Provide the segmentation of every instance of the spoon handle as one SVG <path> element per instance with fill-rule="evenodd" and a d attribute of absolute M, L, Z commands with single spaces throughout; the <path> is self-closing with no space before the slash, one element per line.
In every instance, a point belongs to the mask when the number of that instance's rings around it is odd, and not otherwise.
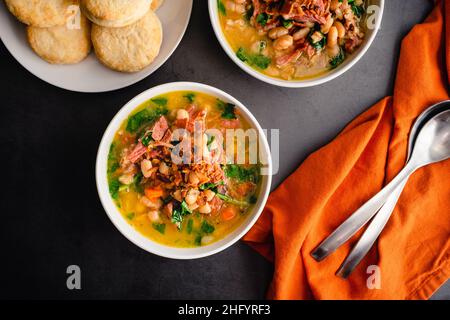
<path fill-rule="evenodd" d="M 366 230 L 338 270 L 336 274 L 338 276 L 345 279 L 349 276 L 369 251 L 381 233 L 389 219 L 408 180 L 403 180 L 389 197 L 386 202 L 378 212 L 370 223 Z"/>
<path fill-rule="evenodd" d="M 419 167 L 409 162 L 393 180 L 378 193 L 356 211 L 346 220 L 311 253 L 312 257 L 317 261 L 320 261 L 324 259 L 348 240 L 372 218 L 384 204 L 397 187 L 401 184 L 403 180 L 407 180 L 409 176 Z"/>

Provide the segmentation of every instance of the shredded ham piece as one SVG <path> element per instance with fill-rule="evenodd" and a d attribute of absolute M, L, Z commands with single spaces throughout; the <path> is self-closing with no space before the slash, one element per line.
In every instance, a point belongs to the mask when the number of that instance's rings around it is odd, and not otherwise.
<path fill-rule="evenodd" d="M 137 162 L 140 158 L 140 157 L 146 153 L 147 149 L 140 141 L 134 148 L 131 152 L 127 157 L 127 159 L 133 163 Z"/>
<path fill-rule="evenodd" d="M 152 132 L 152 138 L 156 141 L 160 141 L 164 136 L 169 127 L 166 118 L 163 116 L 161 116 L 156 122 L 151 130 Z"/>
<path fill-rule="evenodd" d="M 226 128 L 235 129 L 240 127 L 240 120 L 238 119 L 233 119 L 231 120 L 222 120 L 221 122 L 222 126 Z"/>
<path fill-rule="evenodd" d="M 280 23 L 279 15 L 280 16 L 287 20 L 294 20 L 293 22 L 297 25 L 303 25 L 309 22 L 322 24 L 326 23 L 327 18 L 330 14 L 330 0 L 287 0 L 283 1 L 279 0 L 252 0 L 254 11 L 251 20 L 252 24 L 257 28 L 266 31 L 278 26 Z M 256 18 L 260 13 L 265 13 L 272 16 L 265 26 L 262 26 L 256 23 Z"/>

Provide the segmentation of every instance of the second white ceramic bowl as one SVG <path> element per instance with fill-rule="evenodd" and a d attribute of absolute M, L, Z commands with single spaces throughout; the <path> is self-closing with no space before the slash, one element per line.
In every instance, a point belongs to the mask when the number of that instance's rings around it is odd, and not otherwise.
<path fill-rule="evenodd" d="M 237 58 L 236 54 L 231 47 L 225 37 L 221 27 L 219 19 L 218 4 L 217 0 L 209 0 L 209 12 L 211 23 L 217 38 L 223 48 L 227 54 L 239 67 L 252 76 L 267 83 L 278 86 L 294 88 L 309 87 L 319 85 L 332 80 L 338 77 L 347 71 L 360 60 L 370 47 L 380 27 L 384 9 L 384 0 L 368 0 L 368 6 L 373 6 L 374 12 L 370 10 L 369 15 L 375 15 L 373 20 L 374 24 L 371 28 L 367 29 L 366 36 L 362 44 L 352 55 L 348 56 L 342 64 L 335 69 L 331 70 L 325 74 L 314 78 L 302 80 L 285 80 L 271 77 L 259 72 Z"/>
<path fill-rule="evenodd" d="M 117 131 L 121 125 L 138 106 L 156 96 L 173 91 L 195 91 L 208 94 L 235 105 L 244 119 L 257 131 L 260 138 L 259 148 L 260 156 L 267 172 L 272 173 L 272 163 L 268 143 L 264 133 L 258 122 L 247 108 L 236 99 L 221 90 L 203 84 L 188 82 L 176 82 L 162 85 L 152 88 L 140 94 L 127 103 L 116 115 L 111 121 L 104 134 L 99 147 L 96 162 L 96 183 L 101 202 L 109 218 L 121 233 L 132 242 L 146 251 L 165 257 L 177 259 L 190 259 L 199 258 L 211 255 L 226 249 L 240 239 L 253 225 L 261 214 L 270 191 L 272 177 L 270 174 L 262 176 L 261 187 L 257 196 L 257 202 L 247 215 L 246 219 L 239 227 L 222 239 L 209 245 L 193 248 L 178 248 L 166 246 L 155 242 L 141 234 L 125 221 L 112 199 L 109 193 L 107 177 L 107 160 L 110 146 Z"/>

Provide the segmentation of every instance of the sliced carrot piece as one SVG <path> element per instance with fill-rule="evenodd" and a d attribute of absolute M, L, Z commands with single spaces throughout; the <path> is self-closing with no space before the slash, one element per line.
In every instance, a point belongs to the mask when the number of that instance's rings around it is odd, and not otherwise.
<path fill-rule="evenodd" d="M 227 207 L 222 211 L 221 216 L 223 221 L 228 221 L 233 219 L 236 215 L 236 211 L 235 209 L 231 207 Z"/>
<path fill-rule="evenodd" d="M 160 188 L 146 188 L 144 191 L 146 197 L 151 200 L 154 199 L 156 199 L 163 196 L 163 190 Z"/>

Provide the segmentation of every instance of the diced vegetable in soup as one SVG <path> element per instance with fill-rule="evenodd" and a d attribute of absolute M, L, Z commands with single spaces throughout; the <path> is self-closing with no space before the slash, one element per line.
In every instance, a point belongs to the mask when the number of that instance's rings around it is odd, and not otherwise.
<path fill-rule="evenodd" d="M 363 18 L 367 0 L 218 0 L 218 8 L 221 25 L 225 36 L 239 59 L 266 75 L 287 80 L 299 80 L 321 75 L 341 64 L 345 59 L 347 55 L 353 53 L 361 44 L 364 38 Z"/>
<path fill-rule="evenodd" d="M 224 152 L 226 139 L 210 133 L 211 129 L 216 129 L 225 136 L 225 129 L 250 129 L 249 124 L 240 115 L 233 104 L 227 103 L 216 98 L 199 92 L 172 92 L 151 99 L 140 106 L 132 113 L 117 132 L 111 145 L 108 160 L 108 176 L 110 193 L 125 220 L 144 235 L 155 241 L 166 245 L 178 247 L 193 247 L 207 245 L 224 237 L 240 225 L 255 202 L 260 182 L 260 167 L 258 163 L 250 164 L 248 159 L 242 164 L 234 164 L 239 148 L 235 148 L 231 161 L 228 152 Z M 249 153 L 247 144 L 243 152 Z M 174 158 L 174 154 L 180 155 L 180 159 Z"/>

